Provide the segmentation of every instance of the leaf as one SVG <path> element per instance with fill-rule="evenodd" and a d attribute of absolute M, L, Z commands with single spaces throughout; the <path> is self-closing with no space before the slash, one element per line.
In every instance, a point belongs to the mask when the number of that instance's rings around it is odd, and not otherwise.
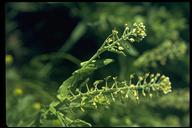
<path fill-rule="evenodd" d="M 104 65 L 107 65 L 113 62 L 115 60 L 111 59 L 106 59 L 103 61 Z"/>
<path fill-rule="evenodd" d="M 64 128 L 66 126 L 64 121 L 63 114 L 59 112 L 56 113 L 58 119 Z"/>
<path fill-rule="evenodd" d="M 125 41 L 121 41 L 120 43 L 123 48 L 124 48 L 124 52 L 129 55 L 136 56 L 138 56 L 139 53 L 138 52 L 131 44 Z"/>
<path fill-rule="evenodd" d="M 79 69 L 72 73 L 74 75 L 86 75 L 87 73 L 87 75 L 91 73 L 89 72 L 93 72 L 96 68 L 94 66 L 90 66 L 88 67 L 87 67 Z"/>
<path fill-rule="evenodd" d="M 69 92 L 69 89 L 76 88 L 76 87 L 80 80 L 82 80 L 86 77 L 92 73 L 96 70 L 109 64 L 113 62 L 113 59 L 103 59 L 99 60 L 95 60 L 86 67 L 84 68 L 79 69 L 72 73 L 72 76 L 70 77 L 62 83 L 62 84 L 59 88 L 57 98 L 62 101 L 64 100 Z M 88 61 L 82 63 L 84 63 L 84 64 Z"/>
<path fill-rule="evenodd" d="M 93 67 L 100 68 L 105 66 L 113 62 L 115 60 L 108 58 L 106 59 L 102 59 L 94 60 L 87 66 L 89 67 Z M 81 63 L 81 66 L 85 65 L 88 61 L 85 61 Z"/>
<path fill-rule="evenodd" d="M 94 67 L 85 67 L 87 68 L 76 70 L 73 74 L 73 75 L 63 82 L 61 86 L 59 88 L 57 98 L 62 101 L 64 100 L 69 92 L 69 89 L 74 88 L 77 86 L 78 82 L 84 78 L 92 73 L 95 69 Z"/>
<path fill-rule="evenodd" d="M 78 119 L 74 120 L 70 125 L 71 126 L 80 127 L 84 127 L 82 126 L 86 127 L 90 127 L 93 126 L 89 123 L 85 121 Z"/>
<path fill-rule="evenodd" d="M 32 128 L 32 126 L 37 127 L 39 127 L 41 123 L 40 124 L 41 116 L 41 112 L 38 112 L 37 116 L 36 117 L 36 118 L 31 126 Z"/>
<path fill-rule="evenodd" d="M 80 22 L 74 29 L 72 32 L 72 33 L 69 38 L 65 43 L 61 49 L 60 48 L 60 52 L 66 52 L 70 50 L 81 37 L 85 34 L 86 30 L 86 25 L 82 22 Z"/>
<path fill-rule="evenodd" d="M 61 101 L 63 101 L 66 97 L 69 92 L 68 88 L 71 86 L 73 86 L 76 82 L 77 80 L 78 82 L 78 78 L 74 77 L 76 76 L 72 76 L 70 77 L 62 83 L 63 84 L 59 87 L 58 91 L 59 95 L 58 93 L 57 98 Z"/>

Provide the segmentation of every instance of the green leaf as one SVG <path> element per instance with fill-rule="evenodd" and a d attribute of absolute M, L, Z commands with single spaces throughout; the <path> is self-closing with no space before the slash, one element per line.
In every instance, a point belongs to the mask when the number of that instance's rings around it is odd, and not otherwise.
<path fill-rule="evenodd" d="M 70 77 L 62 83 L 63 84 L 59 87 L 58 92 L 59 94 L 57 96 L 58 99 L 62 101 L 64 100 L 69 92 L 69 87 L 71 86 L 75 86 L 73 85 L 77 82 L 75 81 L 78 81 L 79 78 L 74 76 L 72 76 Z"/>
<path fill-rule="evenodd" d="M 115 60 L 108 58 L 106 59 L 102 59 L 94 60 L 87 66 L 90 67 L 96 67 L 97 69 L 105 66 L 113 62 Z M 81 66 L 85 65 L 88 61 L 85 61 L 81 63 Z"/>
<path fill-rule="evenodd" d="M 60 52 L 66 52 L 70 50 L 75 44 L 75 42 L 76 44 L 78 40 L 85 34 L 86 30 L 86 25 L 82 22 L 80 22 L 74 29 L 68 40 L 67 40 L 63 46 L 60 50 Z"/>
<path fill-rule="evenodd" d="M 82 126 L 86 127 L 90 127 L 93 126 L 89 123 L 85 121 L 78 119 L 74 120 L 70 125 L 71 126 L 80 127 L 84 127 Z"/>
<path fill-rule="evenodd" d="M 138 56 L 139 53 L 138 52 L 130 43 L 125 41 L 121 41 L 120 43 L 121 45 L 124 49 L 124 51 L 127 55 Z"/>
<path fill-rule="evenodd" d="M 96 70 L 105 66 L 113 62 L 113 59 L 103 59 L 99 60 L 93 60 L 92 63 L 90 63 L 87 67 L 83 68 L 81 68 L 72 73 L 72 76 L 70 77 L 62 83 L 62 84 L 59 88 L 57 98 L 62 101 L 64 100 L 69 92 L 69 89 L 76 88 L 76 87 L 80 80 L 82 80 L 86 77 L 92 73 Z M 88 61 L 84 62 L 82 63 L 84 64 Z"/>

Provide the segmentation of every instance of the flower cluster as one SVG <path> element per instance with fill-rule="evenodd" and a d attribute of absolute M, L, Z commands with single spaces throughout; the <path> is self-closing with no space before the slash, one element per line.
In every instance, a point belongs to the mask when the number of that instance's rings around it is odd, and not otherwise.
<path fill-rule="evenodd" d="M 162 82 L 160 83 L 160 87 L 164 94 L 168 94 L 167 93 L 171 92 L 171 84 L 169 80 L 169 77 L 167 77 L 163 75 L 161 78 L 160 78 Z"/>
<path fill-rule="evenodd" d="M 127 35 L 129 38 L 127 39 L 131 42 L 138 42 L 142 41 L 145 37 L 146 36 L 145 29 L 145 25 L 144 27 L 143 23 L 138 23 L 140 24 L 134 23 L 133 26 L 132 30 L 131 28 L 130 30 L 127 26 L 126 29 L 128 31 L 129 31 Z"/>
<path fill-rule="evenodd" d="M 112 102 L 120 101 L 124 102 L 130 99 L 139 102 L 141 97 L 152 97 L 154 92 L 165 94 L 171 92 L 171 84 L 168 77 L 158 74 L 160 73 L 154 74 L 150 74 L 148 73 L 142 76 L 130 75 L 130 79 L 127 81 L 118 81 L 117 77 L 111 77 L 109 76 L 103 80 L 98 80 L 93 83 L 92 86 L 88 86 L 88 77 L 91 73 L 100 68 L 107 65 L 113 61 L 112 59 L 97 59 L 100 55 L 102 53 L 106 51 L 114 52 L 120 54 L 129 53 L 130 43 L 142 41 L 146 35 L 145 30 L 145 26 L 141 23 L 134 23 L 130 29 L 126 24 L 125 29 L 121 37 L 119 38 L 117 30 L 113 30 L 111 35 L 109 35 L 102 45 L 92 57 L 87 61 L 81 63 L 81 68 L 72 73 L 72 76 L 65 80 L 58 90 L 57 101 L 53 101 L 47 108 L 41 110 L 40 117 L 38 121 L 44 121 L 49 120 L 58 119 L 62 126 L 90 126 L 92 125 L 82 120 L 76 119 L 71 119 L 68 117 L 69 113 L 73 113 L 76 111 L 81 111 L 83 112 L 88 109 L 97 109 L 100 107 L 104 107 L 108 108 Z M 180 50 L 181 51 L 185 48 L 181 47 Z M 81 87 L 77 88 L 78 84 Z M 82 80 L 86 80 L 83 83 Z"/>
<path fill-rule="evenodd" d="M 98 84 L 94 84 L 94 88 L 89 88 L 87 85 L 87 91 L 85 92 L 84 93 L 77 89 L 75 94 L 71 92 L 71 96 L 67 98 L 61 103 L 54 107 L 58 107 L 62 109 L 60 110 L 65 110 L 68 108 L 72 110 L 74 110 L 78 109 L 84 112 L 85 108 L 97 108 L 100 106 L 106 106 L 110 105 L 111 102 L 115 102 L 116 100 L 120 100 L 124 101 L 128 98 L 139 101 L 138 100 L 140 99 L 141 95 L 151 97 L 153 92 L 161 92 L 164 94 L 171 92 L 171 84 L 169 78 L 163 75 L 161 76 L 158 72 L 156 75 L 147 73 L 146 75 L 136 77 L 133 75 L 130 76 L 130 80 L 128 81 L 117 81 L 117 78 L 115 77 L 114 76 L 112 80 L 114 81 L 112 85 L 108 84 L 109 79 L 105 79 L 105 85 L 100 89 L 97 88 Z M 132 83 L 132 79 L 137 79 L 137 83 Z"/>
<path fill-rule="evenodd" d="M 74 112 L 79 110 L 83 112 L 87 109 L 89 108 L 96 109 L 99 107 L 104 107 L 108 108 L 108 107 L 112 102 L 116 102 L 118 100 L 125 102 L 128 99 L 137 100 L 135 101 L 139 102 L 140 97 L 145 97 L 147 96 L 152 97 L 154 91 L 155 92 L 161 92 L 164 94 L 171 92 L 171 84 L 168 77 L 158 74 L 160 73 L 154 74 L 150 74 L 148 73 L 142 76 L 137 76 L 131 75 L 129 81 L 119 81 L 118 82 L 117 77 L 112 77 L 112 80 L 110 76 L 109 76 L 103 80 L 98 80 L 93 83 L 94 88 L 89 88 L 87 83 L 86 86 L 86 92 L 83 92 L 76 88 L 76 92 L 70 92 L 70 95 L 63 101 L 62 102 L 58 101 L 52 102 L 47 110 L 43 112 L 42 118 L 45 119 L 57 119 L 57 118 L 62 122 L 64 123 L 63 126 L 72 126 L 72 124 L 81 123 L 84 125 L 86 125 L 90 126 L 90 124 L 86 122 L 84 122 L 80 120 L 73 120 L 65 116 L 63 116 L 69 112 Z M 103 82 L 105 86 L 101 86 L 99 90 L 98 85 L 102 84 Z M 138 81 L 136 82 L 132 82 L 134 78 Z"/>
<path fill-rule="evenodd" d="M 118 31 L 116 30 L 112 30 L 112 34 L 110 36 L 109 35 L 105 41 L 104 45 L 104 49 L 108 50 L 108 51 L 116 53 L 125 55 L 125 53 L 129 51 L 126 50 L 129 50 L 129 45 L 124 41 L 128 41 L 128 43 L 138 42 L 142 41 L 145 37 L 146 36 L 145 29 L 145 25 L 144 27 L 143 23 L 134 23 L 132 27 L 128 27 L 127 23 L 126 25 L 125 23 L 125 28 L 123 33 L 121 37 L 118 36 Z"/>

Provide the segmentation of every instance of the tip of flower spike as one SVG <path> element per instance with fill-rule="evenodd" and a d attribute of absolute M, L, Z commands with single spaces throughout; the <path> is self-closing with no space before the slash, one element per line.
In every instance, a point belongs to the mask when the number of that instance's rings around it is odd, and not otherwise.
<path fill-rule="evenodd" d="M 128 30 L 129 29 L 128 24 L 124 24 L 126 30 Z"/>
<path fill-rule="evenodd" d="M 109 43 L 113 41 L 111 38 L 108 38 L 107 41 Z"/>
<path fill-rule="evenodd" d="M 113 31 L 112 29 L 112 33 L 117 34 L 118 34 L 118 31 L 114 29 Z"/>
<path fill-rule="evenodd" d="M 166 94 L 172 91 L 171 88 L 171 83 L 169 79 L 169 77 L 167 77 L 163 75 L 162 75 L 160 79 L 161 79 L 160 87 L 164 94 Z"/>
<path fill-rule="evenodd" d="M 140 23 L 135 23 L 133 24 L 133 28 L 130 30 L 129 35 L 130 36 L 132 37 L 128 39 L 130 40 L 128 41 L 133 42 L 139 42 L 143 40 L 146 35 L 145 31 L 145 27 L 142 22 Z"/>
<path fill-rule="evenodd" d="M 137 23 L 134 23 L 133 26 L 137 26 Z"/>

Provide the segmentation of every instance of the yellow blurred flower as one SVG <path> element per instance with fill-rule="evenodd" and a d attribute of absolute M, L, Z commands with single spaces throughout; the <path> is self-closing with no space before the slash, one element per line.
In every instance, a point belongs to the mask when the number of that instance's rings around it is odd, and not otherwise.
<path fill-rule="evenodd" d="M 35 102 L 33 105 L 33 108 L 37 110 L 39 110 L 41 108 L 41 104 L 39 102 Z"/>
<path fill-rule="evenodd" d="M 15 96 L 19 96 L 23 94 L 23 90 L 20 88 L 15 88 L 14 90 L 14 94 Z"/>
<path fill-rule="evenodd" d="M 9 54 L 7 56 L 6 54 L 5 62 L 6 60 L 6 64 L 12 64 L 13 62 L 13 56 Z"/>

